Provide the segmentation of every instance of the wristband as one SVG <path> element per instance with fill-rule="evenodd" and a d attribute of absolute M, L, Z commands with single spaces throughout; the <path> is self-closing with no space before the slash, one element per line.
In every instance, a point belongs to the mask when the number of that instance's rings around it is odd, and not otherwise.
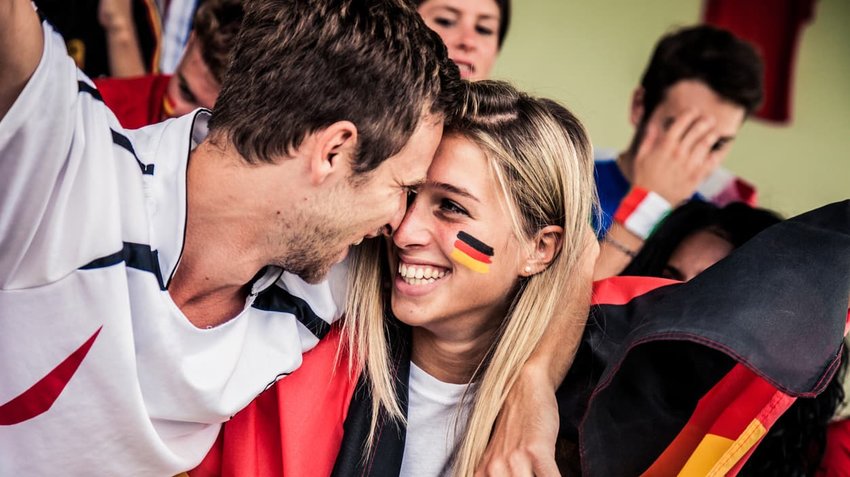
<path fill-rule="evenodd" d="M 625 245 L 611 237 L 610 234 L 606 234 L 603 240 L 611 245 L 616 249 L 622 253 L 633 259 L 637 256 L 637 252 L 629 248 Z"/>
<path fill-rule="evenodd" d="M 622 201 L 614 214 L 614 220 L 620 223 L 629 231 L 645 240 L 649 237 L 654 229 L 672 210 L 670 203 L 656 193 L 639 187 L 633 187 Z"/>

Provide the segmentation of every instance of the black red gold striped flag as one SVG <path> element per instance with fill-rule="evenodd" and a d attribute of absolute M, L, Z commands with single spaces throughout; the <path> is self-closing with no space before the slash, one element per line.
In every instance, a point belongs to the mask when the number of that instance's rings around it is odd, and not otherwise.
<path fill-rule="evenodd" d="M 652 278 L 616 277 L 596 284 L 593 311 L 579 353 L 558 395 L 561 417 L 561 463 L 586 476 L 736 475 L 767 430 L 797 397 L 812 397 L 821 392 L 839 365 L 841 344 L 846 329 L 850 280 L 850 201 L 833 204 L 773 226 L 687 284 Z"/>

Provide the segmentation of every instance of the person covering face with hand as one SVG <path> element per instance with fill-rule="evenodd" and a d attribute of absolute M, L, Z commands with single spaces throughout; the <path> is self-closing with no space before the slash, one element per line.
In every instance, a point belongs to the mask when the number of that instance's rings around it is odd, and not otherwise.
<path fill-rule="evenodd" d="M 616 275 L 629 263 L 653 229 L 671 209 L 694 195 L 700 185 L 723 162 L 744 120 L 760 103 L 762 96 L 762 63 L 753 47 L 725 31 L 708 26 L 698 26 L 671 33 L 660 40 L 632 100 L 630 119 L 635 128 L 635 134 L 629 147 L 614 159 L 596 160 L 597 185 L 602 212 L 596 231 L 603 240 L 595 275 L 596 279 Z"/>

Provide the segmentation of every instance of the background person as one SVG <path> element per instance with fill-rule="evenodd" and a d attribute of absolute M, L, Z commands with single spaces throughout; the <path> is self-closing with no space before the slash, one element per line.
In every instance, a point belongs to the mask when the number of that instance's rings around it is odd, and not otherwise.
<path fill-rule="evenodd" d="M 416 0 L 417 8 L 428 26 L 439 34 L 448 49 L 449 57 L 458 65 L 462 78 L 474 81 L 489 78 L 510 25 L 511 9 L 511 0 Z"/>
<path fill-rule="evenodd" d="M 601 211 L 597 232 L 602 240 L 595 279 L 616 275 L 624 269 L 638 251 L 653 228 L 670 209 L 693 197 L 702 181 L 723 162 L 744 120 L 760 102 L 763 94 L 761 62 L 753 47 L 723 30 L 708 26 L 695 26 L 668 34 L 659 41 L 632 99 L 630 119 L 636 130 L 629 147 L 615 158 L 596 160 L 596 175 Z"/>
<path fill-rule="evenodd" d="M 123 127 L 133 129 L 156 123 L 168 118 L 181 116 L 200 108 L 212 109 L 220 91 L 223 79 L 229 65 L 230 52 L 236 39 L 243 15 L 242 0 L 207 0 L 200 5 L 194 16 L 194 25 L 182 57 L 173 75 L 157 74 L 131 78 L 102 78 L 93 80 L 106 104 L 115 114 Z"/>
<path fill-rule="evenodd" d="M 621 274 L 625 276 L 651 276 L 668 278 L 680 281 L 688 281 L 729 254 L 766 228 L 780 222 L 781 218 L 771 211 L 751 207 L 742 203 L 733 203 L 721 208 L 707 202 L 692 200 L 672 211 L 647 240 L 641 250 Z"/>

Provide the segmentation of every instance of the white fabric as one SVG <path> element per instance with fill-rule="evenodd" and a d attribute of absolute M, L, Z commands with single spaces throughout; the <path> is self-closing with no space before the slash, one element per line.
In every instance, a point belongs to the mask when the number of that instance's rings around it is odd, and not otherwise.
<path fill-rule="evenodd" d="M 328 282 L 311 286 L 292 275 L 273 268 L 255 282 L 242 312 L 228 323 L 208 330 L 192 327 L 159 283 L 167 284 L 182 252 L 186 205 L 185 174 L 189 149 L 205 136 L 208 113 L 203 111 L 137 131 L 123 131 L 113 114 L 84 86 L 91 84 L 67 56 L 61 38 L 45 25 L 45 46 L 40 65 L 7 115 L 0 122 L 0 454 L 0 475 L 173 475 L 198 465 L 212 444 L 222 423 L 247 404 L 268 385 L 301 365 L 302 352 L 315 346 L 318 339 L 302 322 L 310 309 L 318 320 L 328 324 L 339 317 L 344 290 L 344 267 L 336 267 Z M 37 400 L 38 382 L 89 340 L 93 343 L 76 370 L 60 382 L 58 399 Z M 139 159 L 115 142 L 114 134 L 128 138 Z M 51 406 L 42 413 L 30 410 L 40 402 Z M 288 312 L 304 302 L 298 317 Z M 29 414 L 32 418 L 11 422 Z"/>
<path fill-rule="evenodd" d="M 457 442 L 457 438 L 465 429 L 471 395 L 465 401 L 462 410 L 458 407 L 467 385 L 446 383 L 439 381 L 411 362 L 409 385 L 408 423 L 404 451 L 400 473 L 400 477 L 420 477 L 448 475 L 445 468 Z M 475 392 L 473 387 L 470 392 Z"/>
<path fill-rule="evenodd" d="M 656 226 L 669 214 L 672 209 L 672 205 L 660 195 L 652 191 L 646 191 L 645 197 L 640 202 L 623 222 L 626 229 L 645 240 L 650 236 Z M 627 196 L 620 204 L 627 203 L 629 195 Z M 637 193 L 633 190 L 630 194 Z"/>
<path fill-rule="evenodd" d="M 184 52 L 193 24 L 194 15 L 198 5 L 198 0 L 169 0 L 168 5 L 168 10 L 164 12 L 161 55 L 160 56 L 160 73 L 165 74 L 174 74 Z"/>

